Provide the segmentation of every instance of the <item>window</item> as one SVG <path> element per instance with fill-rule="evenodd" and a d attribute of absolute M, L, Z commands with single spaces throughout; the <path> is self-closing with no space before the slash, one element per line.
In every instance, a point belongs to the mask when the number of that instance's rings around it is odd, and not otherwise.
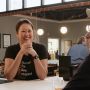
<path fill-rule="evenodd" d="M 22 8 L 22 0 L 9 0 L 9 10 L 23 9 Z"/>
<path fill-rule="evenodd" d="M 59 51 L 59 39 L 53 38 L 49 38 L 48 41 L 48 50 L 49 52 L 54 51 L 55 53 L 58 49 Z"/>
<path fill-rule="evenodd" d="M 0 3 L 0 12 L 6 11 L 6 0 L 1 0 Z"/>
<path fill-rule="evenodd" d="M 76 1 L 78 0 L 62 0 L 65 2 Z"/>
<path fill-rule="evenodd" d="M 41 6 L 41 0 L 25 0 L 25 7 L 24 5 L 25 8 L 32 7 Z"/>
<path fill-rule="evenodd" d="M 48 41 L 48 52 L 50 56 L 51 60 L 53 60 L 58 59 L 59 49 L 59 39 L 53 38 L 49 38 Z"/>
<path fill-rule="evenodd" d="M 62 3 L 62 0 L 44 0 L 44 5 L 46 5 L 58 3 Z"/>

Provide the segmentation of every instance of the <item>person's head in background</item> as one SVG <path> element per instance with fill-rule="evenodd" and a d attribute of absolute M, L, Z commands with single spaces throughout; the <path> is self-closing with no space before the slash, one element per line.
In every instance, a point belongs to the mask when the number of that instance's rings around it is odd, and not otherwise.
<path fill-rule="evenodd" d="M 34 33 L 34 29 L 33 25 L 29 20 L 24 18 L 25 19 L 21 19 L 17 22 L 16 27 L 16 33 L 19 43 L 22 44 L 25 42 L 29 41 L 32 42 L 33 40 Z"/>
<path fill-rule="evenodd" d="M 82 44 L 86 45 L 86 40 L 85 36 L 81 36 L 78 41 L 77 44 Z"/>
<path fill-rule="evenodd" d="M 89 49 L 90 47 L 90 32 L 89 32 L 85 34 L 86 39 L 86 43 Z"/>

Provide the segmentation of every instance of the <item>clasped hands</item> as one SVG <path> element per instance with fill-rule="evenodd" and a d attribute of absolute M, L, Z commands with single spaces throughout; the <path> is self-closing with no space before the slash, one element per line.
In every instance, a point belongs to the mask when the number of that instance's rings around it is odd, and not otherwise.
<path fill-rule="evenodd" d="M 25 56 L 26 55 L 31 54 L 33 56 L 37 55 L 36 51 L 33 49 L 32 42 L 28 41 L 27 41 L 20 46 L 21 48 L 21 50 Z"/>

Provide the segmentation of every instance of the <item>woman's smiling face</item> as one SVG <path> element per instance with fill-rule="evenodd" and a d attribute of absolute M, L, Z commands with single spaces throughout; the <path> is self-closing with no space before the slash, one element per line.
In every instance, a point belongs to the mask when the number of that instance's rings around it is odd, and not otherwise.
<path fill-rule="evenodd" d="M 31 41 L 32 43 L 33 39 L 33 30 L 31 25 L 26 23 L 23 23 L 19 28 L 17 35 L 18 41 L 19 39 L 20 44 L 22 44 L 27 41 Z"/>

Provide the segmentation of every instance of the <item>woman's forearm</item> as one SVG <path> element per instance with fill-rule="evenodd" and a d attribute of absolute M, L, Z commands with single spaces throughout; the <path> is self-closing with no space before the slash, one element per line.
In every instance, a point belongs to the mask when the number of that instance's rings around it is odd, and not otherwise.
<path fill-rule="evenodd" d="M 5 75 L 7 79 L 12 80 L 15 76 L 19 68 L 23 55 L 23 54 L 20 53 L 22 52 L 19 52 L 16 57 L 14 61 L 13 59 L 13 62 L 9 65 L 5 71 Z"/>
<path fill-rule="evenodd" d="M 34 60 L 35 67 L 37 75 L 38 75 L 38 79 L 39 78 L 42 80 L 46 77 L 48 72 L 47 67 L 47 60 Z"/>

